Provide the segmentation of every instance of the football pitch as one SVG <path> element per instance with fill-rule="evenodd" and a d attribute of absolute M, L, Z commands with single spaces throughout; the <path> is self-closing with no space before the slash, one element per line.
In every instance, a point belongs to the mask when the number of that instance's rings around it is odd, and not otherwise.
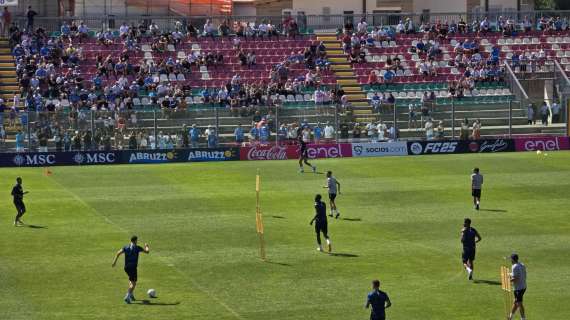
<path fill-rule="evenodd" d="M 371 280 L 380 279 L 394 306 L 387 311 L 388 319 L 504 319 L 503 295 L 499 281 L 499 269 L 505 257 L 516 250 L 528 271 L 526 301 L 527 319 L 545 320 L 568 319 L 570 268 L 570 152 L 550 152 L 547 157 L 531 153 L 314 160 L 320 173 L 297 173 L 297 161 L 278 161 L 67 167 L 53 167 L 51 176 L 45 176 L 41 168 L 0 169 L 2 198 L 0 205 L 0 319 L 307 319 L 332 320 L 369 319 L 369 311 L 363 309 Z M 328 221 L 334 254 L 317 253 L 313 227 L 308 224 L 314 214 L 313 199 L 316 192 L 326 195 L 324 171 L 331 170 L 342 186 L 337 202 L 342 219 Z M 122 256 L 115 268 L 111 267 L 113 256 L 136 233 L 140 245 L 148 241 L 152 252 L 140 257 L 136 304 L 126 305 L 123 301 L 128 279 L 122 268 Z M 474 281 L 469 282 L 461 263 L 460 232 L 464 217 L 470 217 L 483 239 L 478 245 Z M 255 226 L 255 175 L 258 167 L 262 176 L 261 203 L 264 218 L 268 262 L 258 259 L 258 242 Z M 28 213 L 22 218 L 29 226 L 13 227 L 15 211 L 10 195 L 16 176 L 22 176 Z M 476 165 L 485 177 L 481 211 L 475 212 L 471 204 L 469 174 Z M 149 299 L 145 293 L 148 288 L 156 288 L 158 299 Z"/>

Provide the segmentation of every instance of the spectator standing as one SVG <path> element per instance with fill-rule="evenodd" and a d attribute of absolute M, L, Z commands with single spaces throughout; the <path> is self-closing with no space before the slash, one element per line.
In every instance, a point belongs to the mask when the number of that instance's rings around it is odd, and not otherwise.
<path fill-rule="evenodd" d="M 240 122 L 237 127 L 234 131 L 234 133 L 235 141 L 237 145 L 241 145 L 244 141 L 244 131 Z"/>
<path fill-rule="evenodd" d="M 334 128 L 330 123 L 327 123 L 324 130 L 324 138 L 326 142 L 331 142 L 334 138 L 335 129 Z"/>
<path fill-rule="evenodd" d="M 197 124 L 193 124 L 189 132 L 190 133 L 191 147 L 194 148 L 198 148 L 199 146 L 199 141 L 201 133 L 199 128 L 195 125 Z"/>
<path fill-rule="evenodd" d="M 8 7 L 4 7 L 4 8 L 1 19 L 2 21 L 2 29 L 1 27 L 2 36 L 4 36 L 4 37 L 9 35 L 8 33 L 10 26 L 12 22 L 12 17 L 11 13 L 8 9 Z"/>
<path fill-rule="evenodd" d="M 559 104 L 555 101 L 554 101 L 551 106 L 552 119 L 552 123 L 556 123 L 560 122 L 560 114 L 561 108 Z"/>
<path fill-rule="evenodd" d="M 205 130 L 206 137 L 207 135 L 208 148 L 216 148 L 218 144 L 218 138 L 215 129 L 210 125 L 206 131 Z"/>
<path fill-rule="evenodd" d="M 478 119 L 473 123 L 472 130 L 472 139 L 475 140 L 479 140 L 480 138 L 481 123 L 479 119 Z"/>
<path fill-rule="evenodd" d="M 466 117 L 462 123 L 461 122 L 460 135 L 460 140 L 468 140 L 469 138 L 469 123 L 467 118 Z"/>
<path fill-rule="evenodd" d="M 33 31 L 34 23 L 34 19 L 37 14 L 32 8 L 32 6 L 28 6 L 28 8 L 26 12 L 27 21 L 27 25 L 26 29 L 30 31 Z"/>
<path fill-rule="evenodd" d="M 546 102 L 543 102 L 543 103 L 540 110 L 542 125 L 544 126 L 548 126 L 548 119 L 550 115 L 550 110 Z"/>
<path fill-rule="evenodd" d="M 527 120 L 528 125 L 532 125 L 534 122 L 534 108 L 532 103 L 530 103 L 527 107 Z"/>
<path fill-rule="evenodd" d="M 433 140 L 434 138 L 434 126 L 433 122 L 431 118 L 428 118 L 426 122 L 425 123 L 425 128 L 426 140 Z"/>

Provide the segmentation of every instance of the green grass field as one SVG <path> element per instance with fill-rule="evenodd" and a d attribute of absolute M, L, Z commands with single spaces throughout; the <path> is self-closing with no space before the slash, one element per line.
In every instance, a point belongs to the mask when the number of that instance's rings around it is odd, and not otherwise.
<path fill-rule="evenodd" d="M 337 256 L 317 252 L 313 228 L 308 224 L 313 214 L 313 194 L 326 192 L 324 174 L 298 173 L 295 161 L 284 161 L 115 166 L 53 167 L 53 176 L 45 177 L 41 169 L 0 169 L 2 196 L 0 234 L 0 319 L 339 319 L 368 319 L 369 314 L 363 307 L 372 278 L 380 278 L 394 305 L 388 312 L 388 319 L 503 319 L 503 294 L 497 282 L 503 257 L 517 250 L 528 269 L 528 289 L 525 298 L 528 319 L 544 320 L 567 319 L 570 314 L 568 285 L 570 280 L 570 225 L 568 215 L 570 204 L 570 152 L 550 153 L 547 158 L 531 153 L 324 160 L 315 161 L 320 171 L 333 170 L 343 187 L 337 203 L 344 219 L 329 221 L 329 231 Z M 120 263 L 114 268 L 110 267 L 114 253 L 134 234 L 151 245 L 151 254 L 140 257 L 138 299 L 143 299 L 148 288 L 156 288 L 159 297 L 148 304 L 127 305 L 122 301 L 128 281 Z M 483 238 L 478 248 L 474 283 L 468 281 L 461 264 L 459 234 L 464 217 L 470 216 Z M 258 244 L 255 229 L 255 172 L 258 167 L 263 174 L 262 199 L 269 262 L 258 260 Z M 23 220 L 38 227 L 12 227 L 14 210 L 9 193 L 17 175 L 23 176 L 28 212 Z M 481 211 L 476 213 L 471 207 L 469 175 L 473 166 L 479 166 L 486 178 Z"/>

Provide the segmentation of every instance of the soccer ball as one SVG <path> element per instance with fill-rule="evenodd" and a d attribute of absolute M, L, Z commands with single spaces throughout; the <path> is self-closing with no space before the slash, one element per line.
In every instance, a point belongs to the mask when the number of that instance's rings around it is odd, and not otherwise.
<path fill-rule="evenodd" d="M 151 298 L 156 298 L 156 293 L 155 289 L 150 289 L 147 291 L 147 295 Z"/>
<path fill-rule="evenodd" d="M 540 150 L 538 150 L 536 151 L 537 155 L 539 155 L 543 152 Z"/>

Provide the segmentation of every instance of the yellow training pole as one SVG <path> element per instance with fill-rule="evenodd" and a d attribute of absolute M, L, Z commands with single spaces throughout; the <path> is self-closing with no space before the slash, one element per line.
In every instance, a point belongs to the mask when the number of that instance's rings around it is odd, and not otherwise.
<path fill-rule="evenodd" d="M 264 236 L 264 231 L 263 220 L 260 205 L 260 197 L 261 179 L 258 168 L 256 178 L 256 228 L 259 239 L 260 250 L 259 250 L 261 259 L 264 260 L 266 259 L 265 249 Z"/>

